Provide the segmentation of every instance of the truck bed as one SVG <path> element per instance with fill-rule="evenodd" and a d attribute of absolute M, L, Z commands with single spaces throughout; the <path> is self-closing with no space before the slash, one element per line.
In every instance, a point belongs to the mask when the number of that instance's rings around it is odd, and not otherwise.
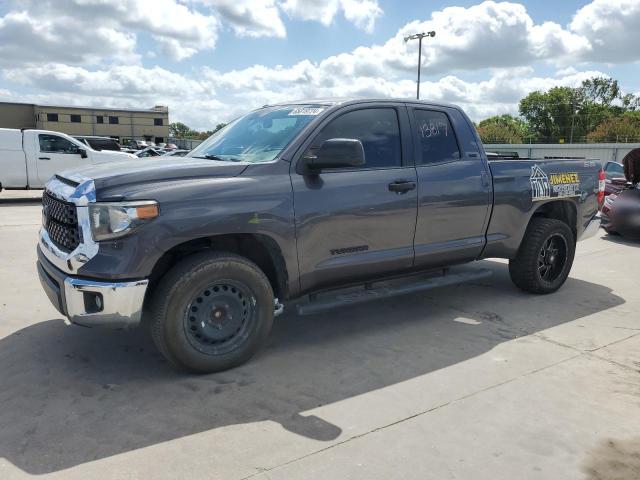
<path fill-rule="evenodd" d="M 522 221 L 531 216 L 542 205 L 550 202 L 549 208 L 559 208 L 576 209 L 578 222 L 575 226 L 575 233 L 578 238 L 588 223 L 597 213 L 598 176 L 600 169 L 600 161 L 593 159 L 557 158 L 550 159 L 540 158 L 527 158 L 511 159 L 490 157 L 488 163 L 493 177 L 493 207 L 487 233 L 487 245 L 482 257 L 490 257 L 506 251 L 508 255 L 515 255 L 525 232 L 528 221 Z M 558 200 L 564 201 L 559 204 Z"/>

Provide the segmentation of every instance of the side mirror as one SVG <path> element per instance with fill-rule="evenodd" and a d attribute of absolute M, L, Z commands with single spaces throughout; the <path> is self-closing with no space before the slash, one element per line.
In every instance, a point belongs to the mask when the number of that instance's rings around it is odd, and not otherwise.
<path fill-rule="evenodd" d="M 360 140 L 355 139 L 337 138 L 325 140 L 317 151 L 315 156 L 310 156 L 304 157 L 306 168 L 312 171 L 317 171 L 330 168 L 358 167 L 365 164 L 365 156 L 363 146 Z"/>
<path fill-rule="evenodd" d="M 86 149 L 79 148 L 78 151 L 78 152 L 83 159 L 88 157 L 86 150 Z"/>

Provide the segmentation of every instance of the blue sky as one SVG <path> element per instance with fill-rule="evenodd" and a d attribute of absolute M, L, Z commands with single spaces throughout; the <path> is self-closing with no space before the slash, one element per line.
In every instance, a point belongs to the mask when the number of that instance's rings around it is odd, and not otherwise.
<path fill-rule="evenodd" d="M 624 91 L 640 93 L 639 50 L 640 0 L 547 0 L 507 2 L 452 0 L 412 1 L 370 0 L 96 0 L 0 0 L 0 100 L 140 108 L 160 104 L 169 105 L 171 118 L 203 129 L 261 104 L 290 99 L 324 96 L 412 97 L 415 87 L 416 45 L 402 42 L 404 34 L 436 29 L 436 38 L 425 40 L 422 92 L 430 98 L 462 104 L 475 120 L 498 113 L 517 113 L 517 100 L 533 89 L 544 90 L 557 85 L 575 86 L 589 76 L 604 75 L 619 79 Z"/>

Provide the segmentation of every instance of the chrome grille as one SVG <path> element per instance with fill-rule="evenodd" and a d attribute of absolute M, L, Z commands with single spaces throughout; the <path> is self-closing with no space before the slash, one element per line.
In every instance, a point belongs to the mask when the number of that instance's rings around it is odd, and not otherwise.
<path fill-rule="evenodd" d="M 82 241 L 82 235 L 78 224 L 76 206 L 72 203 L 59 200 L 46 191 L 43 194 L 43 220 L 44 226 L 52 242 L 59 248 L 64 251 L 69 252 L 75 249 Z"/>

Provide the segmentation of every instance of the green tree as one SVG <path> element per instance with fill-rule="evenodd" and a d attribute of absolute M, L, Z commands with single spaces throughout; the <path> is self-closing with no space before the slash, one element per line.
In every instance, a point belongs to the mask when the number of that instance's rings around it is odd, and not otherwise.
<path fill-rule="evenodd" d="M 619 116 L 607 118 L 590 133 L 587 136 L 588 141 L 595 142 L 636 142 L 640 141 L 640 112 L 635 111 L 633 112 L 627 112 Z"/>
<path fill-rule="evenodd" d="M 179 122 L 174 122 L 169 125 L 169 132 L 170 136 L 180 138 L 194 138 L 198 133 L 183 123 Z"/>
<path fill-rule="evenodd" d="M 492 144 L 503 143 L 523 143 L 528 133 L 528 126 L 523 120 L 507 114 L 490 117 L 480 122 L 477 127 L 478 132 L 483 142 Z"/>
<path fill-rule="evenodd" d="M 626 112 L 640 109 L 640 98 L 632 94 L 623 94 L 617 80 L 605 77 L 596 77 L 585 80 L 579 88 L 555 87 L 546 92 L 534 91 L 520 101 L 519 110 L 521 115 L 530 126 L 532 133 L 537 141 L 555 142 L 561 139 L 568 141 L 581 141 L 591 132 L 610 119 L 618 117 Z"/>
<path fill-rule="evenodd" d="M 572 137 L 577 137 L 586 134 L 575 121 L 583 102 L 583 97 L 580 91 L 567 87 L 555 87 L 546 92 L 534 91 L 521 100 L 519 106 L 520 115 L 526 120 L 537 140 L 542 141 L 556 141 L 561 138 L 568 140 Z"/>

